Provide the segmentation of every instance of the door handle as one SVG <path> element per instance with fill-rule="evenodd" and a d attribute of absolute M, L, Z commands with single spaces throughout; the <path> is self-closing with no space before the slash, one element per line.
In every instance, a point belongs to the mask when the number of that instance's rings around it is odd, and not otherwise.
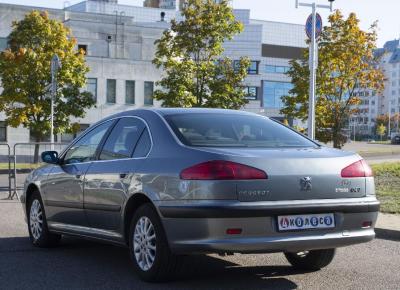
<path fill-rule="evenodd" d="M 121 179 L 125 178 L 127 175 L 127 173 L 120 173 L 120 175 L 119 175 Z"/>

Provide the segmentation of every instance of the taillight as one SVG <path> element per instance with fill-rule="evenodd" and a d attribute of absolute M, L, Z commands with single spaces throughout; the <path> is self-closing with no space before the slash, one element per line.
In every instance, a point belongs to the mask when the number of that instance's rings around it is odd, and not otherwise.
<path fill-rule="evenodd" d="M 362 159 L 342 169 L 341 173 L 341 177 L 347 178 L 358 177 L 369 177 L 373 176 L 372 170 L 371 169 L 367 163 Z"/>
<path fill-rule="evenodd" d="M 183 170 L 180 175 L 180 179 L 191 180 L 234 180 L 257 179 L 267 179 L 267 174 L 263 171 L 259 169 L 238 163 L 228 161 L 218 160 L 210 161 L 198 164 Z"/>

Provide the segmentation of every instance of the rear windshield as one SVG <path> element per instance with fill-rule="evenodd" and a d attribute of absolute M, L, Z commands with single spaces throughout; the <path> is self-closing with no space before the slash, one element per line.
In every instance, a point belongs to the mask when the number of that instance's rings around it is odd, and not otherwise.
<path fill-rule="evenodd" d="M 253 116 L 249 115 L 229 114 L 190 113 L 186 114 L 167 115 L 165 118 L 181 142 L 189 146 L 214 147 L 238 147 L 261 148 L 303 147 L 316 147 L 317 145 L 301 135 L 282 125 L 265 117 L 255 115 Z"/>

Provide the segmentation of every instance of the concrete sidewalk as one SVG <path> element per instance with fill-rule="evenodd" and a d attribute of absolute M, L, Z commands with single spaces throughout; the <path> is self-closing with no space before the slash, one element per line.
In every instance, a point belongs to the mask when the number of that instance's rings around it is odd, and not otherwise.
<path fill-rule="evenodd" d="M 374 164 L 387 163 L 391 163 L 400 162 L 400 155 L 385 155 L 381 156 L 369 156 L 364 158 L 367 162 L 370 165 Z"/>
<path fill-rule="evenodd" d="M 400 233 L 400 215 L 391 214 L 379 213 L 379 214 L 376 226 L 378 228 L 390 230 L 399 231 Z"/>

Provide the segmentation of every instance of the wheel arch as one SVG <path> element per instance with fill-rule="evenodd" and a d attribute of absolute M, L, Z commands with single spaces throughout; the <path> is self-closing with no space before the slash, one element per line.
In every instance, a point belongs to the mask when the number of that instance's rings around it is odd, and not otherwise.
<path fill-rule="evenodd" d="M 130 197 L 126 203 L 124 210 L 123 219 L 123 231 L 124 237 L 126 244 L 129 244 L 129 231 L 130 223 L 132 219 L 134 214 L 138 208 L 144 204 L 150 204 L 153 206 L 157 213 L 158 213 L 158 211 L 150 198 L 146 195 L 142 193 L 136 193 Z"/>
<path fill-rule="evenodd" d="M 39 188 L 36 184 L 32 183 L 30 184 L 29 184 L 26 190 L 25 197 L 25 206 L 26 210 L 28 209 L 29 201 L 31 197 L 34 192 L 38 192 L 40 195 L 40 191 Z"/>

